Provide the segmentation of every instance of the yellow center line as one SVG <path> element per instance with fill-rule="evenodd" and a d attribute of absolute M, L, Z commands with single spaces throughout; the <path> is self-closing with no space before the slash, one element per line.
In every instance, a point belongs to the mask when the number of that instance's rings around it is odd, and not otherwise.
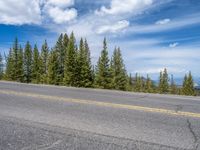
<path fill-rule="evenodd" d="M 19 92 L 7 90 L 0 90 L 0 93 L 3 94 L 19 96 L 24 96 L 28 97 L 37 98 L 48 100 L 61 101 L 74 103 L 85 104 L 100 106 L 116 108 L 119 108 L 133 110 L 142 111 L 146 112 L 159 113 L 170 115 L 179 116 L 189 117 L 200 118 L 200 113 L 196 113 L 180 111 L 177 112 L 177 111 L 165 109 L 155 108 L 140 106 L 133 105 L 121 104 L 111 103 L 107 102 L 103 102 L 88 100 L 78 99 L 68 98 L 56 96 L 40 95 L 42 94 L 29 93 Z"/>

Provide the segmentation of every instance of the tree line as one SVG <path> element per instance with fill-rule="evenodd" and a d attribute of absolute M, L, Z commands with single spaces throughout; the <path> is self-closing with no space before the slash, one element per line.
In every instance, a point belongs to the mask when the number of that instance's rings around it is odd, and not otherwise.
<path fill-rule="evenodd" d="M 147 74 L 147 78 L 137 74 L 133 77 L 127 73 L 125 66 L 119 46 L 115 48 L 111 58 L 109 58 L 107 43 L 105 38 L 103 42 L 103 47 L 100 56 L 96 65 L 94 66 L 91 61 L 90 51 L 88 43 L 86 39 L 81 38 L 77 45 L 76 39 L 73 32 L 69 36 L 66 34 L 61 34 L 58 39 L 54 47 L 50 49 L 46 40 L 39 51 L 36 43 L 33 48 L 29 42 L 26 43 L 24 49 L 19 43 L 17 38 L 16 38 L 12 47 L 7 55 L 5 55 L 5 67 L 4 64 L 2 55 L 0 53 L 0 79 L 27 83 L 46 84 L 80 87 L 90 88 L 113 89 L 118 90 L 139 92 L 154 93 L 159 93 L 164 94 L 168 93 L 172 94 L 195 95 L 194 84 L 192 74 L 185 75 L 183 86 L 178 88 L 172 77 L 170 80 L 166 69 L 160 73 L 159 82 L 158 86 Z"/>

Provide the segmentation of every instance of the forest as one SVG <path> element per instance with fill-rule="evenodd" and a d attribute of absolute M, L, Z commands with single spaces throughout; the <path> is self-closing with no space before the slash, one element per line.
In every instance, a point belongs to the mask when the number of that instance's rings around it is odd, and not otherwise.
<path fill-rule="evenodd" d="M 58 85 L 75 87 L 107 89 L 127 91 L 150 93 L 170 94 L 187 95 L 194 96 L 197 94 L 194 88 L 194 81 L 191 72 L 184 77 L 182 86 L 177 86 L 173 78 L 169 78 L 167 68 L 160 72 L 159 78 L 159 82 L 157 83 L 152 80 L 148 74 L 145 78 L 137 73 L 134 75 L 129 74 L 126 69 L 120 47 L 116 47 L 114 50 L 111 59 L 109 57 L 106 37 L 103 41 L 101 54 L 100 55 L 96 65 L 92 64 L 89 45 L 86 39 L 81 38 L 78 43 L 73 32 L 70 35 L 66 34 L 61 34 L 53 48 L 49 48 L 47 41 L 45 40 L 40 50 L 37 45 L 32 46 L 28 41 L 23 48 L 20 44 L 17 38 L 16 38 L 8 54 L 0 55 L 0 79 L 3 80 L 21 82 L 25 83 L 44 84 Z"/>

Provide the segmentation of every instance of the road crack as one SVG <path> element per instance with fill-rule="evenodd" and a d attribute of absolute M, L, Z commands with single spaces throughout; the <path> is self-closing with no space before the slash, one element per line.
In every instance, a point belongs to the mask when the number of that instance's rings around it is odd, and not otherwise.
<path fill-rule="evenodd" d="M 194 150 L 198 150 L 199 145 L 197 136 L 194 131 L 192 127 L 192 125 L 190 121 L 189 120 L 188 118 L 187 121 L 187 125 L 189 130 L 193 137 L 194 141 Z"/>

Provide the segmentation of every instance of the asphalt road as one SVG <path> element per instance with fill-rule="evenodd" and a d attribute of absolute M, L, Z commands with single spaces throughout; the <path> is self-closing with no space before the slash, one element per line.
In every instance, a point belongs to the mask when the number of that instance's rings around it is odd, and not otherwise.
<path fill-rule="evenodd" d="M 200 150 L 200 97 L 193 97 L 175 96 L 152 94 L 143 94 L 126 92 L 102 90 L 69 88 L 63 87 L 23 84 L 8 82 L 0 82 L 0 150 L 60 150 L 64 149 L 85 150 L 92 150 L 96 149 L 103 150 L 118 150 L 126 149 L 137 150 L 172 150 L 181 149 Z"/>

